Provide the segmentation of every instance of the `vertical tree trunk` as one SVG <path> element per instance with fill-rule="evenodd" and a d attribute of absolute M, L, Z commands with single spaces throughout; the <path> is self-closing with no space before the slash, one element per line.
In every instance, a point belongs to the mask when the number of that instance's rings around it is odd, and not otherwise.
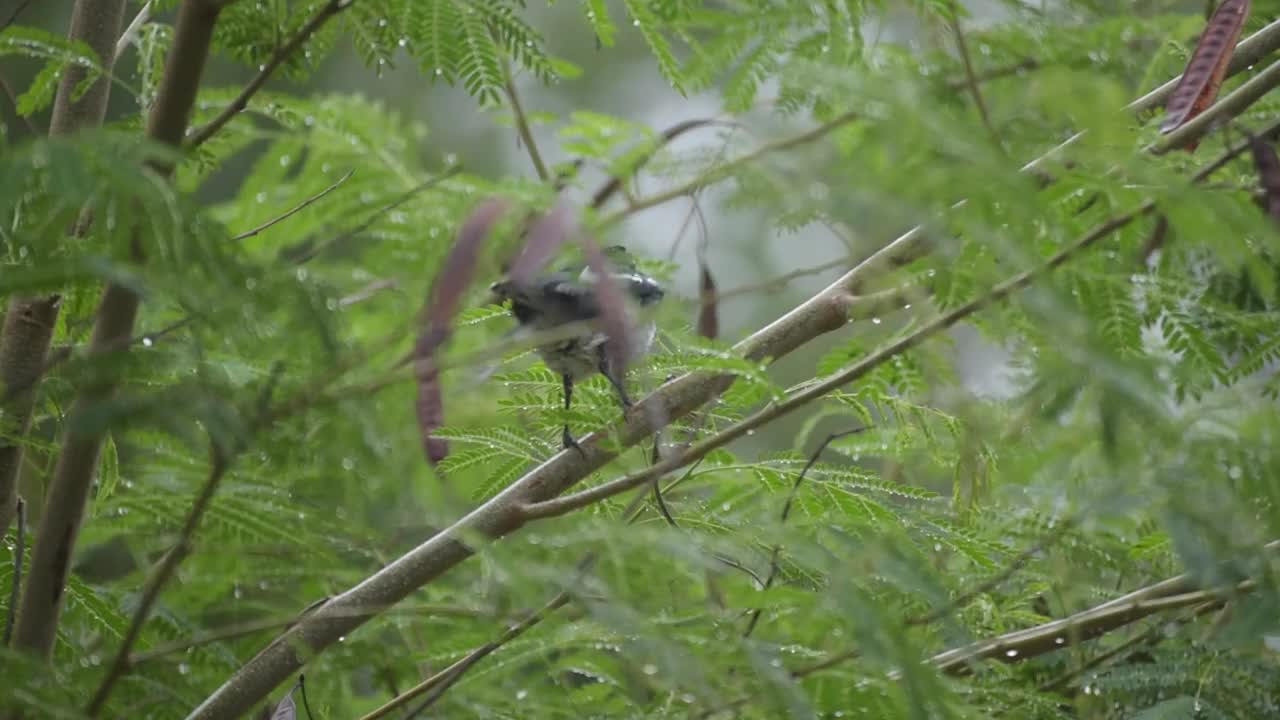
<path fill-rule="evenodd" d="M 0 535 L 7 531 L 15 513 L 18 481 L 23 454 L 20 442 L 29 427 L 40 374 L 43 370 L 59 312 L 59 296 L 32 297 L 19 295 L 10 299 L 0 337 L 0 396 L 9 397 L 0 408 L 0 439 L 0 450 Z M 99 78 L 78 101 L 72 101 L 73 90 L 85 77 L 86 69 L 73 63 L 64 71 L 55 99 L 50 126 L 50 135 L 68 135 L 81 129 L 102 125 L 112 85 L 108 78 Z M 109 73 L 112 69 L 115 46 L 122 28 L 125 0 L 78 0 L 74 5 L 68 38 L 86 43 L 97 55 L 102 65 Z"/>
<path fill-rule="evenodd" d="M 88 495 L 106 430 L 95 428 L 67 431 L 49 487 L 45 511 L 40 523 L 14 635 L 14 646 L 44 657 L 51 656 L 65 593 L 67 576 L 84 515 Z M 179 148 L 196 97 L 221 4 L 213 0 L 185 0 L 180 9 L 162 83 L 148 119 L 147 135 L 150 139 Z M 89 351 L 92 356 L 127 352 L 139 308 L 140 297 L 124 286 L 108 284 L 99 305 Z M 87 385 L 79 391 L 70 411 L 73 418 L 110 399 L 116 390 L 116 380 L 108 379 Z M 135 262 L 143 261 L 144 229 L 135 225 L 133 243 Z M 168 174 L 173 168 L 157 167 L 158 171 Z"/>

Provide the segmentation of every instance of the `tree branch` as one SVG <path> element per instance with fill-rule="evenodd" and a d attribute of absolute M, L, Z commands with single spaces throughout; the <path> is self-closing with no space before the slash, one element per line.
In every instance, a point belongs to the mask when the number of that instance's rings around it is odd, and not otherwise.
<path fill-rule="evenodd" d="M 504 54 L 501 58 L 501 67 L 503 75 L 504 87 L 513 115 L 513 119 L 519 138 L 524 145 L 539 179 L 545 182 L 551 178 L 550 174 L 539 151 L 526 115 L 523 109 L 516 89 L 509 59 Z"/>
<path fill-rule="evenodd" d="M 868 428 L 864 426 L 845 431 L 829 434 L 813 452 L 797 477 L 785 501 L 780 518 L 780 524 L 784 524 L 788 518 L 796 496 L 802 483 L 810 469 L 815 465 L 821 455 L 831 443 L 838 439 L 865 432 Z M 772 549 L 768 574 L 762 584 L 761 591 L 770 590 L 780 568 L 778 561 L 781 549 L 781 544 L 775 544 Z M 752 612 L 748 625 L 743 634 L 743 638 L 749 638 L 756 628 L 762 613 L 762 608 L 756 608 Z"/>
<path fill-rule="evenodd" d="M 65 585 L 105 432 L 104 428 L 68 429 L 48 488 L 45 514 L 39 528 L 15 637 L 15 646 L 47 658 L 52 652 L 64 596 Z M 148 119 L 147 135 L 151 139 L 178 148 L 193 105 L 211 43 L 220 6 L 197 0 L 186 0 L 179 11 L 172 45 L 157 100 Z M 110 354 L 132 335 L 140 300 L 129 287 L 109 283 L 99 306 L 89 350 L 90 356 Z M 82 417 L 115 395 L 116 380 L 101 379 L 80 388 L 71 410 L 71 417 Z M 135 228 L 134 249 L 137 262 L 142 260 L 141 228 Z M 171 168 L 157 166 L 156 171 L 168 174 Z"/>
<path fill-rule="evenodd" d="M 318 193 L 307 198 L 297 205 L 283 214 L 272 219 L 252 229 L 233 236 L 231 241 L 241 241 L 255 236 L 275 225 L 285 220 L 331 193 L 348 180 L 355 173 L 354 169 L 347 172 L 335 182 Z"/>
<path fill-rule="evenodd" d="M 449 527 L 414 548 L 351 589 L 334 598 L 272 642 L 235 673 L 188 715 L 188 720 L 219 720 L 246 712 L 300 667 L 304 658 L 322 650 L 375 616 L 381 608 L 395 603 L 454 568 L 473 553 L 472 538 L 501 538 L 527 523 L 526 508 L 551 501 L 617 456 L 598 442 L 604 430 L 580 439 L 581 451 L 563 451 L 550 458 Z M 1006 296 L 1118 228 L 1151 211 L 1150 202 L 1095 228 L 1047 263 L 1007 281 L 982 298 L 939 317 L 918 332 L 884 348 L 837 375 L 764 410 L 673 457 L 681 463 L 665 459 L 645 472 L 626 477 L 632 487 L 700 456 L 750 430 L 864 374 L 880 364 L 990 303 Z M 736 345 L 734 350 L 752 360 L 778 359 L 819 336 L 845 326 L 848 318 L 839 300 L 919 248 L 925 232 L 919 226 L 897 238 L 803 304 Z M 617 429 L 616 447 L 627 448 L 651 437 L 657 429 L 652 418 L 682 418 L 731 386 L 734 376 L 701 372 L 688 374 L 667 383 L 637 403 L 627 422 Z M 829 130 L 824 126 L 760 149 L 753 156 L 814 140 Z M 672 194 L 677 198 L 705 182 Z M 1199 181 L 1212 170 L 1207 169 L 1196 176 Z M 747 159 L 729 162 L 737 167 Z"/>
<path fill-rule="evenodd" d="M 246 108 L 250 99 L 260 90 L 278 67 L 295 52 L 330 19 L 350 7 L 356 0 L 329 0 L 319 11 L 282 46 L 273 55 L 235 99 L 210 122 L 192 133 L 185 144 L 187 149 L 196 148 L 208 140 L 235 116 Z"/>
<path fill-rule="evenodd" d="M 1256 588 L 1255 581 L 1245 581 L 1224 592 L 1220 590 L 1198 590 L 1175 595 L 1137 600 L 1118 605 L 1111 603 L 1074 614 L 1066 618 L 1023 630 L 1013 632 L 934 655 L 929 661 L 946 674 L 955 675 L 967 674 L 975 662 L 986 659 L 997 659 L 1007 663 L 1020 662 L 1075 644 L 1087 641 L 1160 612 L 1209 603 L 1219 604 L 1226 599 L 1226 595 L 1250 592 Z"/>
<path fill-rule="evenodd" d="M 1000 136 L 991 120 L 989 112 L 981 91 L 979 81 L 976 75 L 958 14 L 960 8 L 958 4 L 953 2 L 949 18 L 949 22 L 962 63 L 968 90 L 973 99 L 981 121 L 991 138 L 995 148 L 1003 154 L 1004 148 Z"/>

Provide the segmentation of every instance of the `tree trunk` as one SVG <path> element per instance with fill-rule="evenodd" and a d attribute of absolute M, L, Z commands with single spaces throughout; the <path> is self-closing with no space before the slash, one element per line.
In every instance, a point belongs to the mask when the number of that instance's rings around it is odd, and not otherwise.
<path fill-rule="evenodd" d="M 8 398 L 0 408 L 0 439 L 0 456 L 0 536 L 6 532 L 14 516 L 23 451 L 21 443 L 29 427 L 40 376 L 43 371 L 59 313 L 59 296 L 37 297 L 17 295 L 10 299 L 0 337 L 0 394 Z M 73 91 L 86 75 L 86 69 L 74 63 L 65 68 L 55 99 L 49 130 L 51 136 L 72 134 L 82 129 L 100 126 L 104 120 L 112 83 L 105 77 L 99 78 L 79 100 L 72 101 Z M 112 70 L 115 48 L 122 28 L 125 0 L 78 0 L 74 6 L 68 36 L 70 40 L 84 42 L 94 51 L 107 72 Z M 83 217 L 77 228 L 88 227 Z"/>

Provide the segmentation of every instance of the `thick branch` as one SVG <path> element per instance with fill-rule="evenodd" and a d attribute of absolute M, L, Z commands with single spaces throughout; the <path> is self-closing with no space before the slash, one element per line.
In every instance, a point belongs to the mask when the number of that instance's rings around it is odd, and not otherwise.
<path fill-rule="evenodd" d="M 103 428 L 72 429 L 66 433 L 48 491 L 45 514 L 40 525 L 15 636 L 15 646 L 45 657 L 51 655 L 63 601 L 65 585 L 105 432 Z M 199 0 L 187 0 L 180 10 L 162 84 L 147 124 L 149 138 L 175 147 L 179 145 L 195 99 L 210 45 L 220 6 Z M 111 284 L 106 287 L 98 312 L 88 354 L 102 356 L 128 346 L 139 308 L 139 297 L 127 287 Z M 116 384 L 112 379 L 103 379 L 87 384 L 79 392 L 69 415 L 81 418 L 114 395 Z M 141 261 L 142 240 L 140 227 L 134 237 L 135 260 Z M 156 168 L 166 173 L 170 168 Z"/>
<path fill-rule="evenodd" d="M 351 589 L 333 599 L 273 641 L 189 714 L 188 720 L 216 720 L 242 715 L 300 668 L 303 660 L 337 641 L 392 604 L 446 573 L 474 552 L 461 538 L 499 538 L 520 528 L 527 520 L 525 509 L 552 500 L 613 459 L 617 453 L 600 447 L 600 432 L 581 439 L 581 451 L 564 451 L 550 458 L 472 512 Z M 802 305 L 736 345 L 735 350 L 753 360 L 778 359 L 819 336 L 843 327 L 847 320 L 841 299 L 919 249 L 925 233 L 919 226 L 896 239 Z M 673 457 L 691 460 L 738 437 L 760 422 L 767 422 L 869 372 L 877 364 L 907 350 L 933 334 L 1018 289 L 1121 226 L 1150 211 L 1150 203 L 1096 228 L 1044 265 L 1007 281 L 982 298 L 937 318 L 920 331 L 889 346 L 831 378 L 766 409 Z M 637 404 L 625 425 L 617 429 L 619 447 L 628 448 L 650 437 L 657 429 L 654 418 L 674 419 L 687 415 L 728 388 L 734 377 L 694 372 L 667 383 Z M 758 155 L 812 141 L 830 131 L 831 123 L 765 147 L 730 164 L 738 165 Z M 676 466 L 665 459 L 645 472 L 626 477 L 630 488 Z M 673 193 L 676 198 L 701 185 L 695 185 Z M 832 122 L 849 122 L 851 115 Z M 622 218 L 612 215 L 603 224 Z"/>
<path fill-rule="evenodd" d="M 1250 593 L 1257 585 L 1251 580 L 1237 585 L 1225 592 L 1209 590 L 1193 591 L 1175 595 L 1136 600 L 1118 604 L 1111 603 L 1081 612 L 1066 618 L 1035 627 L 1010 633 L 935 655 L 929 661 L 945 673 L 955 675 L 966 674 L 975 662 L 986 659 L 997 659 L 1006 662 L 1021 662 L 1075 644 L 1089 640 L 1163 611 L 1224 601 L 1229 593 Z"/>
<path fill-rule="evenodd" d="M 35 398 L 35 388 L 46 358 L 58 317 L 60 298 L 56 296 L 37 297 L 16 295 L 8 301 L 3 329 L 0 333 L 0 393 L 12 387 L 30 388 L 0 406 L 0 438 L 13 438 L 0 440 L 0 534 L 6 532 L 12 520 L 17 496 L 17 483 L 23 455 L 21 440 L 28 431 Z M 73 8 L 68 39 L 85 43 L 98 57 L 104 72 L 78 100 L 73 100 L 73 91 L 85 78 L 89 69 L 73 63 L 64 70 L 55 98 L 50 124 L 50 135 L 68 135 L 82 129 L 100 126 L 105 116 L 111 85 L 107 75 L 111 72 L 115 45 L 123 19 L 125 0 L 79 0 Z"/>

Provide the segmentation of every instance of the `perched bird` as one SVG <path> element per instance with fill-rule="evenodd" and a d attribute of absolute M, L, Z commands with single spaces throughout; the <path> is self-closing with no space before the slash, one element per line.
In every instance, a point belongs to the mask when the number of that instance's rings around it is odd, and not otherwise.
<path fill-rule="evenodd" d="M 591 268 L 581 265 L 563 267 L 558 271 L 540 276 L 521 286 L 506 279 L 492 284 L 490 289 L 498 303 L 510 300 L 512 314 L 519 324 L 518 330 L 546 331 L 574 322 L 595 320 L 601 313 L 596 291 L 596 277 Z M 624 410 L 632 405 L 620 375 L 609 363 L 611 337 L 597 329 L 590 329 L 583 334 L 539 346 L 536 350 L 548 367 L 562 377 L 565 410 L 571 407 L 574 383 L 600 371 L 614 387 Z M 643 308 L 652 307 L 662 300 L 665 291 L 654 278 L 638 271 L 623 247 L 614 246 L 604 249 L 612 267 L 611 276 L 626 296 Z M 651 347 L 656 334 L 656 325 L 652 319 L 642 319 L 629 326 L 628 361 L 644 355 Z M 566 421 L 562 435 L 564 448 L 579 448 Z"/>

